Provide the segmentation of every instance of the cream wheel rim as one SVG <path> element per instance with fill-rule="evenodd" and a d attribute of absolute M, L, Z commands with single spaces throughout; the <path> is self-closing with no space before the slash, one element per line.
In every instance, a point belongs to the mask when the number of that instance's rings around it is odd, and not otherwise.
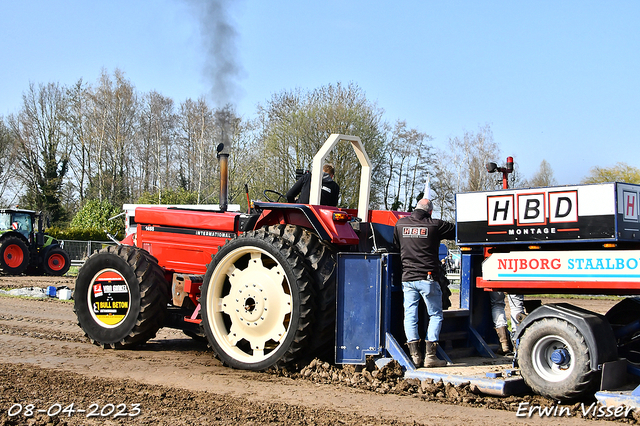
<path fill-rule="evenodd" d="M 288 334 L 292 310 L 292 297 L 286 273 L 281 264 L 269 252 L 254 246 L 236 248 L 221 260 L 212 274 L 206 301 L 207 314 L 214 338 L 222 350 L 236 360 L 247 363 L 257 363 L 272 356 Z"/>

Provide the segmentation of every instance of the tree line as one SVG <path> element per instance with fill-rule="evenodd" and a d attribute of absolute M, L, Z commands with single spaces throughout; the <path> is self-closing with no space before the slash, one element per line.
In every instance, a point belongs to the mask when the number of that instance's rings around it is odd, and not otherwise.
<path fill-rule="evenodd" d="M 370 202 L 372 208 L 411 211 L 423 194 L 425 180 L 430 179 L 434 204 L 443 217 L 453 218 L 455 192 L 500 188 L 500 180 L 486 172 L 485 163 L 500 159 L 500 149 L 488 125 L 449 139 L 443 147 L 432 146 L 433 138 L 400 120 L 391 123 L 384 120 L 384 110 L 369 99 L 356 84 L 329 84 L 312 90 L 292 89 L 277 93 L 258 106 L 254 118 L 239 117 L 231 105 L 213 109 L 203 97 L 178 103 L 156 91 L 140 93 L 120 69 L 111 73 L 104 71 L 93 85 L 82 80 L 68 87 L 55 83 L 30 84 L 16 113 L 0 119 L 0 202 L 5 207 L 17 205 L 46 212 L 54 224 L 64 227 L 91 200 L 119 207 L 126 203 L 173 203 L 210 204 L 219 202 L 219 168 L 217 147 L 222 143 L 229 154 L 229 202 L 239 204 L 246 211 L 245 184 L 251 200 L 264 199 L 263 190 L 269 189 L 284 193 L 295 183 L 296 169 L 310 169 L 313 156 L 331 133 L 358 135 L 364 143 L 373 166 Z M 359 163 L 348 143 L 337 147 L 328 155 L 336 170 L 335 180 L 341 185 L 340 207 L 355 208 L 358 202 Z M 511 177 L 512 187 L 555 183 L 550 166 L 544 160 L 540 170 L 529 182 L 516 171 Z"/>

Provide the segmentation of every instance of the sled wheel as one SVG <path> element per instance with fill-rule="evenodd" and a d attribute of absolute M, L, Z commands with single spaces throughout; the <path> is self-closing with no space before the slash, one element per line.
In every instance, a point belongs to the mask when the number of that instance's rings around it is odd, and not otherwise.
<path fill-rule="evenodd" d="M 89 257 L 78 273 L 74 294 L 74 309 L 80 326 L 92 342 L 107 348 L 128 348 L 143 343 L 152 338 L 163 324 L 170 295 L 169 283 L 165 279 L 156 259 L 146 251 L 136 247 L 122 245 L 108 247 Z"/>
<path fill-rule="evenodd" d="M 0 246 L 0 265 L 5 273 L 16 275 L 23 273 L 29 264 L 29 250 L 25 242 L 16 237 L 10 237 L 5 239 Z"/>
<path fill-rule="evenodd" d="M 312 283 L 314 288 L 316 309 L 313 327 L 313 338 L 306 351 L 310 357 L 318 357 L 333 361 L 335 336 L 336 300 L 336 260 L 334 248 L 329 244 L 323 243 L 316 234 L 303 227 L 292 225 L 284 225 L 280 224 L 265 228 L 268 232 L 282 237 L 298 251 L 311 272 L 313 279 Z"/>
<path fill-rule="evenodd" d="M 45 258 L 43 268 L 46 273 L 50 275 L 57 276 L 62 276 L 69 270 L 70 266 L 70 262 L 69 255 L 65 251 L 60 248 L 54 248 L 49 250 Z"/>
<path fill-rule="evenodd" d="M 201 298 L 203 325 L 208 341 L 223 363 L 235 368 L 255 370 L 262 370 L 272 367 L 285 367 L 301 357 L 309 340 L 314 309 L 310 276 L 299 254 L 284 239 L 261 230 L 248 232 L 226 243 L 213 258 L 203 281 Z"/>
<path fill-rule="evenodd" d="M 533 390 L 542 395 L 562 401 L 572 400 L 594 390 L 597 385 L 598 373 L 590 369 L 590 353 L 585 339 L 576 327 L 566 321 L 556 318 L 538 320 L 527 328 L 521 338 L 518 350 L 518 361 L 525 383 Z"/>

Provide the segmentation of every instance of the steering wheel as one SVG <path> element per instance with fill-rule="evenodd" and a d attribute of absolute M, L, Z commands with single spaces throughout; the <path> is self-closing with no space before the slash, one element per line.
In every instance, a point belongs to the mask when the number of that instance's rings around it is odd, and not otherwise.
<path fill-rule="evenodd" d="M 263 191 L 263 193 L 266 199 L 270 202 L 282 202 L 287 202 L 287 200 L 285 196 L 279 192 L 274 190 L 268 189 L 267 189 Z M 268 194 L 271 194 L 271 196 L 277 195 L 277 197 L 274 201 Z"/>

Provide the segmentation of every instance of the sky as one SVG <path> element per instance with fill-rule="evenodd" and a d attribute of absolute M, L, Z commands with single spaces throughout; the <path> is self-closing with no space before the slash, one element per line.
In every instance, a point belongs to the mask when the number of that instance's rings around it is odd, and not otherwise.
<path fill-rule="evenodd" d="M 595 166 L 610 167 L 621 161 L 640 168 L 640 24 L 640 1 L 505 1 L 253 0 L 190 0 L 28 1 L 0 0 L 0 117 L 19 112 L 23 93 L 33 84 L 57 83 L 70 86 L 80 80 L 95 85 L 104 69 L 111 75 L 119 68 L 141 94 L 154 90 L 179 102 L 204 97 L 214 106 L 232 103 L 239 115 L 249 120 L 256 116 L 257 104 L 264 104 L 275 94 L 296 89 L 311 90 L 334 83 L 356 84 L 371 102 L 384 110 L 384 121 L 406 120 L 408 126 L 433 137 L 432 145 L 445 150 L 448 139 L 489 125 L 503 156 L 494 160 L 500 167 L 512 155 L 521 174 L 528 179 L 536 173 L 542 160 L 549 162 L 559 185 L 578 184 Z"/>

